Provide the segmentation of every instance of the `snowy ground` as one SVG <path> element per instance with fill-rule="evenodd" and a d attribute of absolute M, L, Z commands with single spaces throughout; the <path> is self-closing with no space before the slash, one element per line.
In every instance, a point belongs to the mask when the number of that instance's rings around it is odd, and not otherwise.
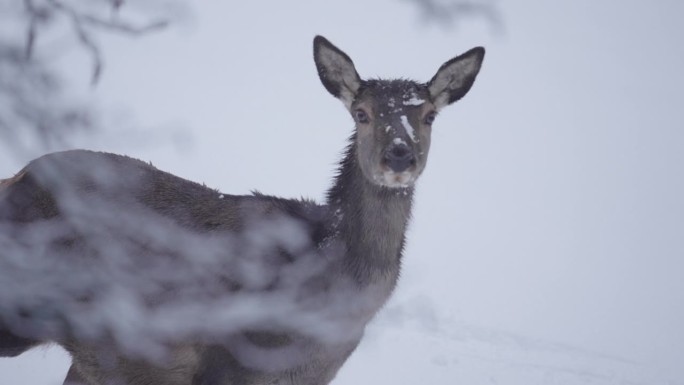
<path fill-rule="evenodd" d="M 679 385 L 684 382 L 671 380 L 651 368 L 637 362 L 580 348 L 518 335 L 466 323 L 455 316 L 441 312 L 425 296 L 393 300 L 371 325 L 364 340 L 333 382 L 334 385 L 377 384 L 411 385 L 420 384 L 477 384 L 510 385 Z M 68 356 L 58 347 L 39 348 L 25 354 L 19 358 L 0 360 L 0 384 L 60 385 L 69 361 Z"/>
<path fill-rule="evenodd" d="M 485 384 L 512 385 L 565 385 L 588 384 L 596 385 L 681 384 L 681 382 L 670 382 L 654 371 L 636 362 L 575 347 L 514 334 L 465 323 L 457 317 L 441 313 L 429 304 L 429 300 L 418 297 L 403 303 L 393 303 L 369 329 L 367 338 L 340 373 L 334 384 L 338 385 L 363 383 L 412 384 Z"/>

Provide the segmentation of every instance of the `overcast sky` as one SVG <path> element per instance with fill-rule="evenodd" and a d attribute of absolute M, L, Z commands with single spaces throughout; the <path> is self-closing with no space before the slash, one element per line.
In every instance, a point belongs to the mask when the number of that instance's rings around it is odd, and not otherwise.
<path fill-rule="evenodd" d="M 159 168 L 231 193 L 246 193 L 252 189 L 288 197 L 322 197 L 353 123 L 341 104 L 321 87 L 312 59 L 312 36 L 321 33 L 350 55 L 362 77 L 407 77 L 427 82 L 443 62 L 478 44 L 487 47 L 483 68 L 471 92 L 457 104 L 444 110 L 435 123 L 429 164 L 419 184 L 398 299 L 425 296 L 437 308 L 468 323 L 567 344 L 636 361 L 684 382 L 684 189 L 684 3 L 676 0 L 615 2 L 588 0 L 557 2 L 537 0 L 497 1 L 503 26 L 498 29 L 485 19 L 473 18 L 451 26 L 427 24 L 410 2 L 396 0 L 323 2 L 312 1 L 194 2 L 194 15 L 184 23 L 158 35 L 134 41 L 117 37 L 103 41 L 107 67 L 96 90 L 89 89 L 89 59 L 76 49 L 66 53 L 60 62 L 69 68 L 76 89 L 83 94 L 92 92 L 116 128 L 84 143 L 87 147 L 121 153 L 152 161 Z M 2 176 L 12 175 L 26 159 L 1 165 Z"/>

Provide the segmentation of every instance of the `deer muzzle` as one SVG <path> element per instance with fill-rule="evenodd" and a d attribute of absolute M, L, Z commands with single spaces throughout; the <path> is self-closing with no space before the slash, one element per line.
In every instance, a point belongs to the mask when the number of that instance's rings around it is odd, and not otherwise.
<path fill-rule="evenodd" d="M 384 164 L 388 166 L 393 171 L 398 173 L 406 171 L 411 167 L 416 165 L 416 158 L 411 148 L 405 144 L 401 143 L 399 144 L 394 144 L 387 148 L 384 153 L 383 160 Z"/>

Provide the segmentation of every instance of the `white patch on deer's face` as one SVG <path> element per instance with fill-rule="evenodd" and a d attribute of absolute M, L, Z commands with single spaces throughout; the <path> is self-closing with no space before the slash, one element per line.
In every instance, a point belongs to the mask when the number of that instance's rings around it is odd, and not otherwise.
<path fill-rule="evenodd" d="M 418 143 L 418 139 L 416 138 L 415 131 L 412 125 L 410 124 L 406 115 L 401 115 L 400 118 L 402 125 L 404 128 L 407 134 L 414 143 Z"/>
<path fill-rule="evenodd" d="M 386 187 L 395 188 L 406 188 L 411 186 L 415 182 L 416 178 L 415 173 L 410 171 L 396 172 L 390 170 L 388 171 L 384 171 L 375 175 L 375 180 L 378 184 Z"/>

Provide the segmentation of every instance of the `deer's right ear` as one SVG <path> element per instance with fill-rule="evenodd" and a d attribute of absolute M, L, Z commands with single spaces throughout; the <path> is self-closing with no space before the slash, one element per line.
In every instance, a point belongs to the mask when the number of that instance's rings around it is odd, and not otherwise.
<path fill-rule="evenodd" d="M 331 43 L 325 38 L 321 36 L 314 37 L 314 58 L 320 79 L 327 90 L 334 96 L 342 101 L 349 110 L 353 102 L 361 85 L 361 80 L 350 57 Z"/>

